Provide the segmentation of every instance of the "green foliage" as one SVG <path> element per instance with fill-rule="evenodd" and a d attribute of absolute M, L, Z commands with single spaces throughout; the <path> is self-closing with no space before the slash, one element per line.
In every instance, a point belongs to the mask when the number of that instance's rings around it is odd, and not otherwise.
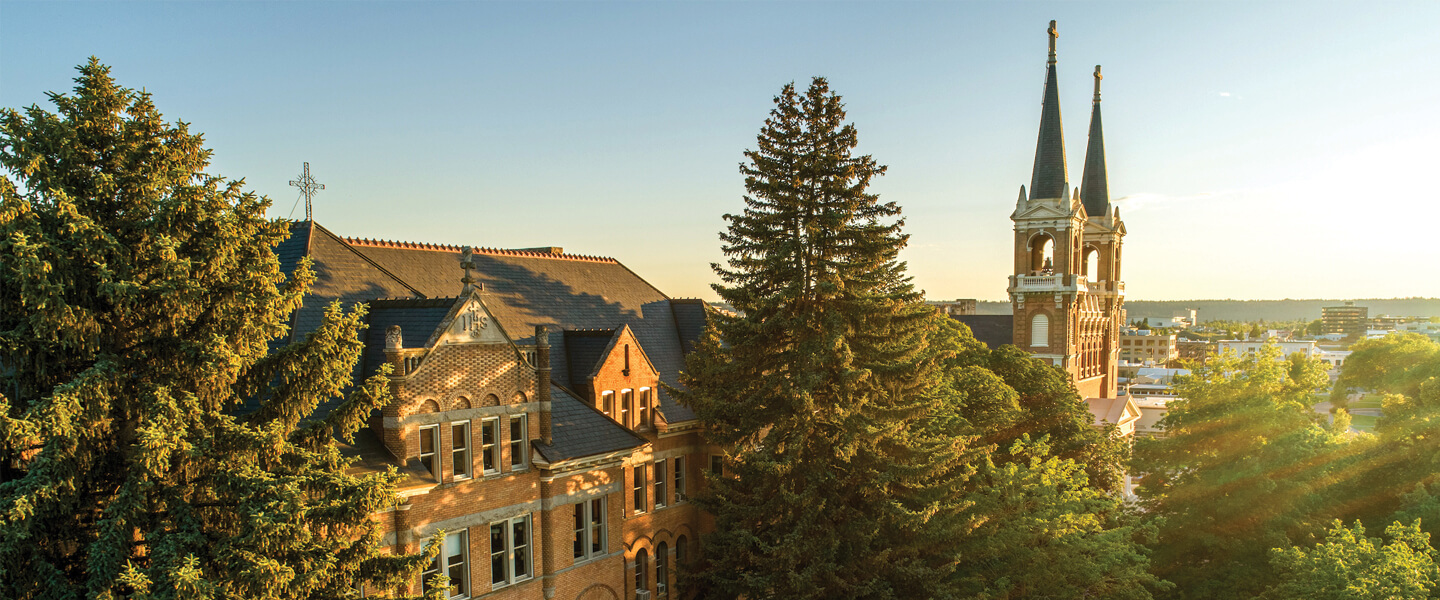
<path fill-rule="evenodd" d="M 1418 521 L 1406 526 L 1397 520 L 1385 530 L 1390 541 L 1382 546 L 1379 539 L 1366 537 L 1364 528 L 1358 521 L 1349 530 L 1337 519 L 1322 543 L 1309 550 L 1294 547 L 1272 550 L 1271 561 L 1279 581 L 1263 598 L 1270 600 L 1378 600 L 1440 598 L 1440 568 L 1437 564 L 1440 554 L 1429 545 L 1429 536 L 1421 531 Z"/>
<path fill-rule="evenodd" d="M 1382 397 L 1382 415 L 1375 427 L 1376 439 L 1356 450 L 1360 457 L 1345 488 L 1352 508 L 1345 518 L 1361 518 L 1371 523 L 1384 523 L 1407 515 L 1391 513 L 1405 506 L 1409 494 L 1422 494 L 1433 486 L 1440 486 L 1440 346 L 1419 334 L 1399 334 L 1356 343 L 1336 384 L 1332 400 L 1344 401 L 1354 389 L 1373 390 Z M 1440 518 L 1427 517 L 1422 523 L 1431 535 L 1440 532 Z"/>
<path fill-rule="evenodd" d="M 716 516 L 716 531 L 704 537 L 708 564 L 689 579 L 706 598 L 957 598 L 1081 597 L 1083 593 L 1151 581 L 1143 573 L 1144 557 L 1127 530 L 1106 513 L 1118 512 L 1119 502 L 1088 483 L 1087 468 L 1108 477 L 1115 471 L 1120 443 L 1089 427 L 1090 417 L 1064 375 L 1010 347 L 990 352 L 965 327 L 923 305 L 897 257 L 907 238 L 900 233 L 899 208 L 865 191 L 869 181 L 884 171 L 868 156 L 852 157 L 856 134 L 824 79 L 816 78 L 803 97 L 787 84 L 741 170 L 746 176 L 746 208 L 721 236 L 728 262 L 714 267 L 724 283 L 714 287 L 739 315 L 716 315 L 688 362 L 677 396 L 700 416 L 708 439 L 727 451 L 727 477 L 715 478 L 696 502 Z M 1047 572 L 1046 582 L 1023 580 L 990 587 L 987 574 L 1021 569 L 1054 559 L 1072 564 Z M 1000 553 L 983 538 L 998 535 L 1049 547 L 1034 553 Z M 1015 453 L 991 458 L 994 449 L 1037 431 L 1051 435 L 1057 456 L 1044 444 L 1021 444 Z M 971 553 L 989 547 L 986 559 Z"/>
<path fill-rule="evenodd" d="M 1318 533 L 1331 508 L 1323 494 L 1344 470 L 1345 431 L 1326 424 L 1310 407 L 1314 392 L 1328 381 L 1320 364 L 1297 355 L 1281 361 L 1279 348 L 1269 344 L 1259 352 L 1240 357 L 1231 352 L 1215 357 L 1186 377 L 1177 378 L 1176 393 L 1181 399 L 1171 401 L 1162 424 L 1168 438 L 1137 441 L 1134 467 L 1145 476 L 1139 491 L 1143 507 L 1159 528 L 1154 557 L 1156 574 L 1176 584 L 1174 598 L 1249 598 L 1261 592 L 1271 579 L 1266 553 L 1271 548 L 1309 541 Z"/>
<path fill-rule="evenodd" d="M 351 477 L 330 436 L 351 437 L 367 414 L 389 400 L 384 373 L 355 385 L 351 369 L 360 355 L 363 307 L 347 313 L 332 305 L 322 327 L 292 346 L 269 353 L 314 277 L 307 264 L 286 279 L 271 248 L 287 235 L 287 223 L 263 218 L 269 200 L 244 191 L 241 183 L 205 173 L 211 153 L 184 123 L 166 124 L 147 94 L 117 86 L 106 68 L 93 59 L 79 70 L 73 95 L 50 94 L 56 114 L 34 107 L 0 112 L 0 163 L 9 175 L 0 180 L 0 448 L 0 598 L 334 598 L 350 596 L 359 582 L 383 589 L 413 579 L 428 555 L 392 556 L 376 553 L 381 531 L 369 515 L 395 505 L 394 473 Z M 338 409 L 319 421 L 306 420 L 318 405 L 354 388 Z M 245 419 L 231 415 L 248 398 L 261 407 Z"/>
<path fill-rule="evenodd" d="M 1031 442 L 1027 435 L 1012 446 L 1007 461 L 999 464 L 987 459 L 972 482 L 973 492 L 965 496 L 971 504 L 964 513 L 968 520 L 960 549 L 955 581 L 958 597 L 981 599 L 1039 598 L 1084 598 L 1149 599 L 1151 589 L 1167 589 L 1171 586 L 1149 573 L 1145 549 L 1135 542 L 1154 538 L 1154 526 L 1134 523 L 1134 518 L 1124 512 L 1121 499 L 1089 485 L 1083 469 L 1076 462 L 1051 456 L 1044 441 Z"/>

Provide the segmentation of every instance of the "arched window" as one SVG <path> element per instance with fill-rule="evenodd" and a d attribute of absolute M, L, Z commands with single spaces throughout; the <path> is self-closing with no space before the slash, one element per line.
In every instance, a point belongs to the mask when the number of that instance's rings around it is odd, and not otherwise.
<path fill-rule="evenodd" d="M 1053 238 L 1047 233 L 1042 233 L 1032 238 L 1030 243 L 1031 249 L 1031 264 L 1030 269 L 1033 274 L 1042 274 L 1047 268 L 1053 270 L 1053 264 L 1055 243 Z"/>
<path fill-rule="evenodd" d="M 656 595 L 658 599 L 663 599 L 668 598 L 668 547 L 664 542 L 660 542 L 656 549 Z"/>
<path fill-rule="evenodd" d="M 1082 254 L 1082 271 L 1085 275 L 1088 281 L 1093 283 L 1098 280 L 1099 256 L 1097 250 L 1093 247 L 1086 247 Z"/>
<path fill-rule="evenodd" d="M 1043 314 L 1037 314 L 1033 316 L 1031 324 L 1031 341 L 1030 345 L 1033 347 L 1040 347 L 1049 346 L 1049 338 L 1048 317 Z"/>
<path fill-rule="evenodd" d="M 635 559 L 635 590 L 648 590 L 647 580 L 646 582 L 648 556 L 646 550 L 642 548 L 637 553 Z"/>

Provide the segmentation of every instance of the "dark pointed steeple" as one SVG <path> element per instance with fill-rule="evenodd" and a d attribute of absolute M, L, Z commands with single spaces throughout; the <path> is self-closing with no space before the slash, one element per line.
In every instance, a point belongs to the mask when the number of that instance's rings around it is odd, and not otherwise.
<path fill-rule="evenodd" d="M 1097 65 L 1094 72 L 1095 88 L 1091 122 L 1081 190 L 1081 195 L 1087 214 L 1092 217 L 1105 216 L 1109 211 L 1108 182 L 1102 130 L 1100 99 L 1101 67 Z"/>
<path fill-rule="evenodd" d="M 1052 20 L 1048 29 L 1050 49 L 1042 109 L 1042 118 L 1040 126 L 1030 192 L 1030 199 L 1062 198 L 1065 194 L 1068 180 L 1058 93 L 1056 69 L 1056 40 L 1058 36 L 1056 22 Z"/>

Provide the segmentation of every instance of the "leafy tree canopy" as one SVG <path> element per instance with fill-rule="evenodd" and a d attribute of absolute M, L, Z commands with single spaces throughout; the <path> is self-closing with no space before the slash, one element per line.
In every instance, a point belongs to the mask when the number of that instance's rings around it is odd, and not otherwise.
<path fill-rule="evenodd" d="M 1309 550 L 1294 547 L 1272 551 L 1271 561 L 1278 578 L 1277 584 L 1263 596 L 1267 600 L 1377 600 L 1438 598 L 1440 594 L 1440 556 L 1429 543 L 1429 536 L 1421 531 L 1419 521 L 1406 525 L 1397 521 L 1386 529 L 1387 542 L 1365 536 L 1365 528 L 1357 521 L 1352 528 L 1347 528 L 1337 519 L 1322 542 Z"/>

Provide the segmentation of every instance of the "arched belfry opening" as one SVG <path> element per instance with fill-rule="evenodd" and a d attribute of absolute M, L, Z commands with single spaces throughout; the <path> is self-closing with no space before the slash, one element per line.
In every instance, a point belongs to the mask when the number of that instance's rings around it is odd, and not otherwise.
<path fill-rule="evenodd" d="M 1055 240 L 1049 233 L 1040 233 L 1031 239 L 1031 251 L 1030 270 L 1032 275 L 1042 275 L 1051 274 L 1055 271 L 1054 262 Z"/>
<path fill-rule="evenodd" d="M 1099 254 L 1095 247 L 1087 245 L 1082 252 L 1082 267 L 1081 271 L 1089 282 L 1094 282 L 1099 280 Z"/>

